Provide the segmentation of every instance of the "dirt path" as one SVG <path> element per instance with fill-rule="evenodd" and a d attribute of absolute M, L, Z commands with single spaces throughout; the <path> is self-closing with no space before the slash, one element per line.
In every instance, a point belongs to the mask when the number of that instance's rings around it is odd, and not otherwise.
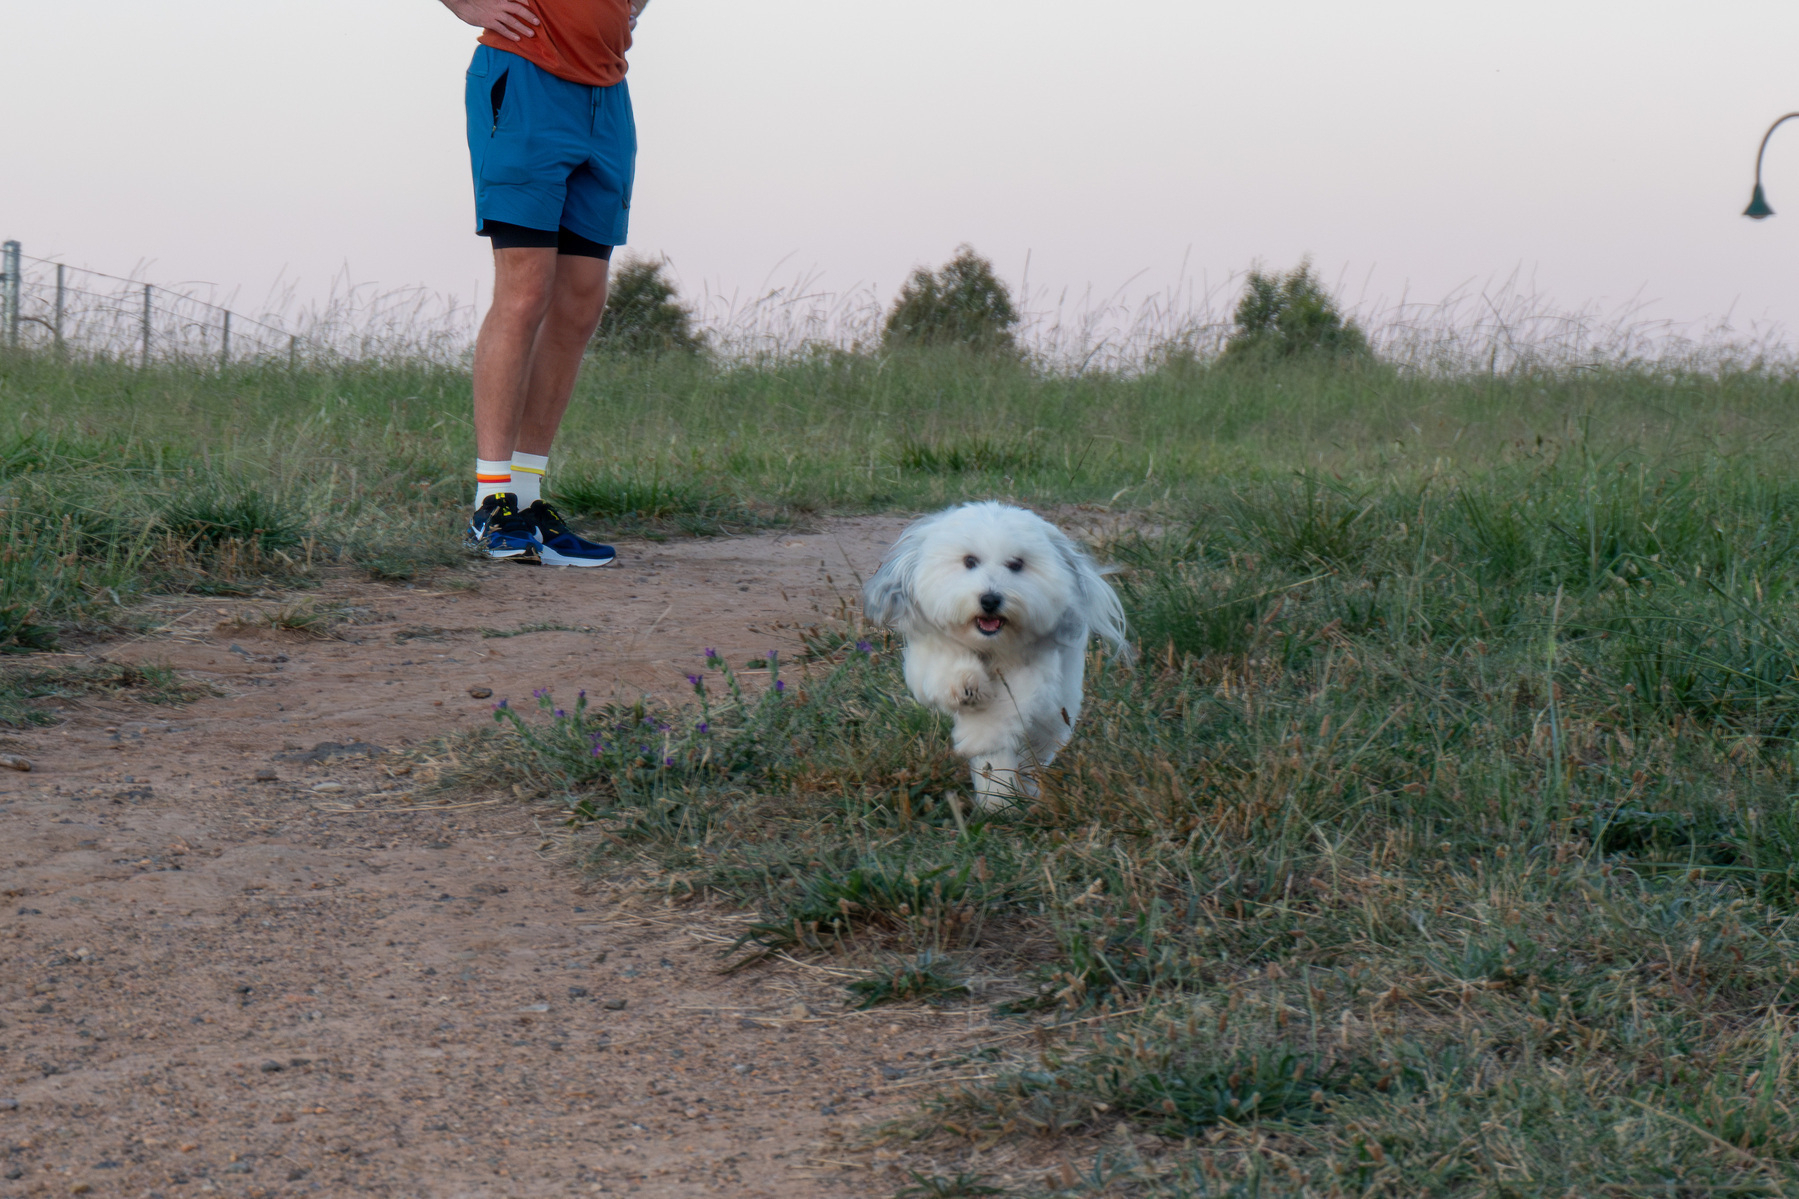
<path fill-rule="evenodd" d="M 535 689 L 677 693 L 704 645 L 739 659 L 795 643 L 790 625 L 833 613 L 901 525 L 887 518 L 839 522 L 818 533 L 625 546 L 617 567 L 598 572 L 483 566 L 474 592 L 341 583 L 319 597 L 355 606 L 359 642 L 306 640 L 243 626 L 271 601 L 183 601 L 155 636 L 95 649 L 115 661 L 167 661 L 222 693 L 179 710 L 122 702 L 69 704 L 62 725 L 3 739 L 36 766 L 0 783 L 0 1196 L 230 1194 L 887 1196 L 904 1181 L 892 1164 L 859 1154 L 845 1167 L 827 1147 L 850 1126 L 904 1110 L 932 1057 L 990 1032 L 983 1014 L 846 1014 L 829 976 L 789 965 L 719 976 L 717 948 L 679 912 L 582 890 L 582 879 L 546 860 L 528 811 L 510 803 L 421 811 L 391 794 L 406 785 L 364 747 L 394 749 L 490 716 L 470 686 L 524 699 Z M 482 637 L 547 623 L 573 630 Z"/>

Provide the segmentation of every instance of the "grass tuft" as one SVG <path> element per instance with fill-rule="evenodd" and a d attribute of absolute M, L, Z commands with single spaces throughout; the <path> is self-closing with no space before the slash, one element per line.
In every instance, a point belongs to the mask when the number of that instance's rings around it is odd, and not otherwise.
<path fill-rule="evenodd" d="M 0 667 L 0 725 L 23 727 L 53 724 L 56 719 L 54 712 L 33 700 L 68 699 L 97 695 L 109 698 L 127 697 L 153 705 L 179 705 L 216 693 L 210 686 L 184 679 L 168 666 L 152 664 L 137 665 L 116 663 L 46 664 L 27 659 Z"/>
<path fill-rule="evenodd" d="M 912 958 L 897 959 L 886 968 L 872 971 L 867 977 L 852 981 L 846 988 L 861 1001 L 855 1005 L 863 1011 L 885 1003 L 919 1000 L 933 1001 L 969 993 L 969 987 L 956 976 L 950 963 L 940 955 L 926 949 Z"/>

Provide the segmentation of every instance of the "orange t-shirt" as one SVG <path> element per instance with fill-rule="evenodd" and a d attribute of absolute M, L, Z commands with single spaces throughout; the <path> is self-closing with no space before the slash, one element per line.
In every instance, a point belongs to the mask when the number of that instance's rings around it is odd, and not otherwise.
<path fill-rule="evenodd" d="M 629 0 L 529 0 L 530 7 L 540 20 L 534 35 L 515 41 L 501 33 L 485 30 L 479 39 L 482 44 L 522 56 L 558 77 L 585 85 L 610 86 L 622 80 L 627 70 L 625 55 L 631 44 Z"/>

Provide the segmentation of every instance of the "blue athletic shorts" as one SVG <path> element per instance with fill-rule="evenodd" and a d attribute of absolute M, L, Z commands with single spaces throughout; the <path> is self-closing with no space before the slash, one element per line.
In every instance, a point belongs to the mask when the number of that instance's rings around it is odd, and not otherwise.
<path fill-rule="evenodd" d="M 466 79 L 467 128 L 476 199 L 477 233 L 491 220 L 542 230 L 564 228 L 602 245 L 615 246 L 626 242 L 636 151 L 634 120 L 626 81 L 604 88 L 574 83 L 553 75 L 521 56 L 478 45 Z"/>

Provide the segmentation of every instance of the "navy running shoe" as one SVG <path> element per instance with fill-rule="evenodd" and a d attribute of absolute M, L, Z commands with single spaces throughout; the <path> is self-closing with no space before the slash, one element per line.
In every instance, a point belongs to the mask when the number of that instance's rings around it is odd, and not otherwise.
<path fill-rule="evenodd" d="M 524 510 L 520 519 L 531 527 L 535 535 L 539 559 L 545 565 L 593 567 L 610 565 L 616 557 L 613 547 L 588 541 L 573 533 L 560 515 L 551 505 L 541 499 L 535 501 Z"/>
<path fill-rule="evenodd" d="M 474 512 L 464 542 L 465 549 L 490 559 L 538 562 L 541 548 L 535 533 L 535 527 L 517 508 L 514 493 L 491 493 Z"/>

